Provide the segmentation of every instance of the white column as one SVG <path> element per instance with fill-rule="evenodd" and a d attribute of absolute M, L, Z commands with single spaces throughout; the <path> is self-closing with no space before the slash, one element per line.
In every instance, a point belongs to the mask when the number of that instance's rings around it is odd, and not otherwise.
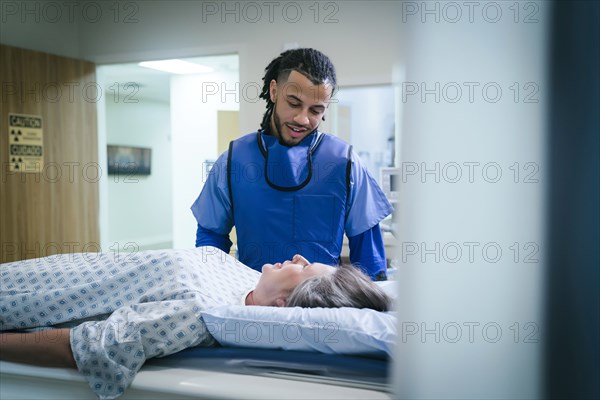
<path fill-rule="evenodd" d="M 401 168 L 403 172 L 398 210 L 400 267 L 398 272 L 400 333 L 396 359 L 394 388 L 398 398 L 474 399 L 491 398 L 539 398 L 542 345 L 541 295 L 543 280 L 545 162 L 546 54 L 546 37 L 549 7 L 543 2 L 403 2 L 402 16 L 406 54 L 406 75 L 401 94 L 403 113 Z"/>

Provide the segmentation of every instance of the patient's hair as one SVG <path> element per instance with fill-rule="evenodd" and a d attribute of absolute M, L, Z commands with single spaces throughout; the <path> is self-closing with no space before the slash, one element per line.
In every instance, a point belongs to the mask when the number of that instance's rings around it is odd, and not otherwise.
<path fill-rule="evenodd" d="M 333 273 L 313 277 L 306 280 L 300 284 L 293 290 L 288 299 L 287 306 L 337 308 L 341 307 L 368 308 L 380 311 L 388 311 L 391 307 L 392 298 L 360 270 L 350 265 L 341 265 Z"/>
<path fill-rule="evenodd" d="M 277 58 L 273 59 L 265 69 L 265 75 L 263 78 L 263 87 L 259 97 L 267 101 L 266 110 L 261 123 L 261 128 L 268 131 L 270 120 L 274 105 L 270 97 L 270 84 L 271 80 L 275 80 L 279 83 L 286 81 L 291 71 L 297 71 L 309 79 L 313 84 L 318 85 L 325 83 L 332 85 L 332 96 L 336 89 L 337 84 L 335 68 L 329 58 L 319 51 L 311 48 L 302 48 L 296 49 L 288 50 L 280 54 Z"/>

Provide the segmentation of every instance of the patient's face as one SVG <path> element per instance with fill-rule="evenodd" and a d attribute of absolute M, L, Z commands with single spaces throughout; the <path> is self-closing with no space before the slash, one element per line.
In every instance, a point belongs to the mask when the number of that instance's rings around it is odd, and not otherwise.
<path fill-rule="evenodd" d="M 306 259 L 301 256 L 295 256 L 292 260 L 285 261 L 281 263 L 263 265 L 262 270 L 262 274 L 256 287 L 253 296 L 257 305 L 285 306 L 285 299 L 297 285 L 312 277 L 334 272 L 334 267 L 319 263 L 309 263 Z"/>

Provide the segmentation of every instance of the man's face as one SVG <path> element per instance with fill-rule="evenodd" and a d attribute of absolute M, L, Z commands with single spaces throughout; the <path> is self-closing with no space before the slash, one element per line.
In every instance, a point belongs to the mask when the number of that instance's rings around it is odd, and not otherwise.
<path fill-rule="evenodd" d="M 319 126 L 332 94 L 333 87 L 327 83 L 315 85 L 306 77 L 297 71 L 291 71 L 286 82 L 277 83 L 274 79 L 270 83 L 270 91 L 271 101 L 275 102 L 271 123 L 271 128 L 281 144 L 288 146 L 295 146 Z"/>

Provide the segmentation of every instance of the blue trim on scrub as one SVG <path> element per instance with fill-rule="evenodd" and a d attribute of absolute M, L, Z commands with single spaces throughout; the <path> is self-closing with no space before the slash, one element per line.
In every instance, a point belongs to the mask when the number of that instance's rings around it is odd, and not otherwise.
<path fill-rule="evenodd" d="M 218 234 L 214 232 L 204 228 L 198 224 L 196 236 L 196 240 L 195 247 L 207 246 L 211 246 L 216 247 L 226 253 L 229 253 L 232 243 L 228 235 L 224 235 Z"/>
<path fill-rule="evenodd" d="M 379 223 L 368 230 L 355 236 L 349 238 L 350 260 L 353 265 L 359 267 L 373 280 L 387 280 L 386 272 L 387 266 L 383 239 Z"/>

